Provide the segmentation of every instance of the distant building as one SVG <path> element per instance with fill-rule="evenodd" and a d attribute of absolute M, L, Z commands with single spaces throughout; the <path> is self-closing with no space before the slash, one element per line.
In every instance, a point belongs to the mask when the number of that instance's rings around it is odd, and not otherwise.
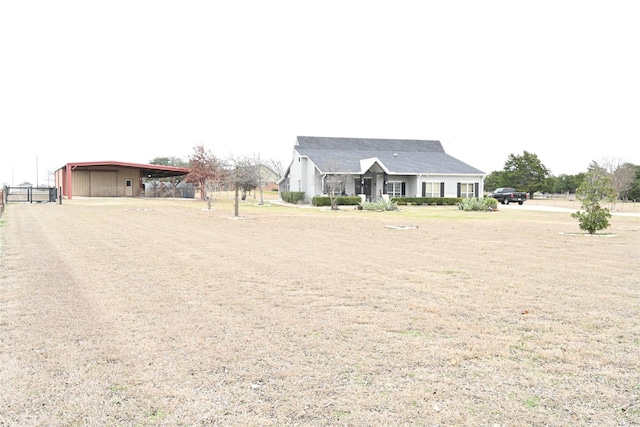
<path fill-rule="evenodd" d="M 262 185 L 262 189 L 266 191 L 272 191 L 278 189 L 278 185 L 277 183 L 280 178 L 274 170 L 269 167 L 264 165 L 260 165 L 260 170 L 259 172 L 261 177 Z"/>
<path fill-rule="evenodd" d="M 183 176 L 189 173 L 189 168 L 158 165 L 141 164 L 113 161 L 103 162 L 80 162 L 68 163 L 55 171 L 55 187 L 62 190 L 61 194 L 70 200 L 73 196 L 90 197 L 137 197 L 144 194 L 144 179 L 156 179 Z"/>
<path fill-rule="evenodd" d="M 368 200 L 374 200 L 385 197 L 476 197 L 483 195 L 483 182 L 485 173 L 445 153 L 440 141 L 430 140 L 410 140 L 354 138 L 308 137 L 298 136 L 294 148 L 291 162 L 279 182 L 279 191 L 289 191 L 304 192 L 307 200 L 327 192 L 326 181 L 328 175 L 339 176 L 343 181 L 341 191 L 347 195 L 360 195 Z"/>

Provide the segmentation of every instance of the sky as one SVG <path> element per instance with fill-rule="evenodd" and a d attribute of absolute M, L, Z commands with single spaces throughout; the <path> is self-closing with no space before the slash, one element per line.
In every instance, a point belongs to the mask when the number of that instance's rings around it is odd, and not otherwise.
<path fill-rule="evenodd" d="M 640 3 L 636 1 L 299 1 L 135 1 L 55 1 L 0 1 L 0 184 L 53 184 L 53 172 L 68 162 L 115 160 L 145 164 L 157 157 L 177 156 L 187 159 L 196 145 L 203 145 L 219 157 L 255 155 L 289 164 L 296 136 L 352 137 L 439 140 L 447 153 L 487 173 L 501 169 L 510 154 L 534 153 L 553 175 L 583 173 L 591 161 L 610 158 L 640 165 Z"/>

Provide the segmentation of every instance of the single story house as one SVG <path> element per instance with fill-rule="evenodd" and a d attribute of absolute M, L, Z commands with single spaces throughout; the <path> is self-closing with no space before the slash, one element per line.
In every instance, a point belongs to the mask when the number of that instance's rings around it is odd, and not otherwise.
<path fill-rule="evenodd" d="M 167 178 L 186 175 L 190 172 L 188 168 L 159 165 L 141 164 L 114 161 L 102 161 L 98 162 L 78 162 L 68 163 L 55 171 L 55 186 L 61 191 L 60 196 L 64 196 L 71 200 L 73 196 L 92 197 L 138 197 L 144 193 L 144 179 L 152 179 Z"/>
<path fill-rule="evenodd" d="M 340 194 L 348 195 L 360 195 L 363 199 L 371 201 L 381 198 L 406 197 L 481 197 L 483 193 L 484 172 L 445 153 L 441 141 L 429 140 L 417 140 L 317 137 L 298 136 L 293 151 L 292 160 L 279 182 L 279 192 L 288 191 L 304 192 L 306 200 L 336 190 L 326 185 L 330 181 L 334 182 L 337 176 L 341 182 Z"/>

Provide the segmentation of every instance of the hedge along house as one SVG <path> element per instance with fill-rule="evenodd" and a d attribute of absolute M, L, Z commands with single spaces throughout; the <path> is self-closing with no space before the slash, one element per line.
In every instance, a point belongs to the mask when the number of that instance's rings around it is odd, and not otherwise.
<path fill-rule="evenodd" d="M 56 188 L 61 189 L 61 195 L 71 200 L 73 196 L 86 197 L 137 197 L 143 195 L 144 189 L 144 179 L 154 179 L 167 178 L 186 175 L 190 172 L 187 168 L 157 165 L 141 164 L 111 161 L 103 162 L 84 162 L 68 163 L 54 172 Z"/>
<path fill-rule="evenodd" d="M 327 194 L 328 189 L 327 182 L 330 175 L 339 176 L 342 182 L 340 193 L 347 195 L 360 195 L 364 200 L 373 201 L 379 198 L 408 197 L 480 197 L 483 193 L 483 185 L 485 173 L 447 154 L 439 141 L 386 139 L 314 137 L 298 136 L 291 162 L 279 182 L 279 192 L 290 191 L 304 192 L 306 201 L 315 196 Z"/>

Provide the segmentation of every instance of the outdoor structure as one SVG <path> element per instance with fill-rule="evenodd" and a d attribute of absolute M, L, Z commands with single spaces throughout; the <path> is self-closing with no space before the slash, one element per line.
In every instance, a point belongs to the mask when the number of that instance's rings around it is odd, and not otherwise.
<path fill-rule="evenodd" d="M 115 161 L 106 161 L 102 162 L 82 162 L 68 163 L 55 171 L 55 182 L 56 188 L 61 189 L 61 195 L 71 200 L 73 196 L 94 197 L 137 197 L 144 194 L 144 179 L 152 179 L 169 178 L 186 175 L 190 171 L 186 168 L 169 166 L 131 163 Z"/>
<path fill-rule="evenodd" d="M 30 185 L 12 186 L 7 186 L 0 190 L 0 194 L 2 194 L 2 207 L 5 203 L 20 202 L 36 203 L 49 202 L 56 202 L 58 199 L 57 188 L 51 187 L 35 187 Z"/>
<path fill-rule="evenodd" d="M 336 192 L 336 187 L 327 183 L 340 181 L 339 192 L 346 195 L 359 195 L 365 200 L 375 201 L 379 198 L 408 197 L 481 197 L 483 193 L 483 182 L 485 173 L 447 154 L 439 141 L 420 140 L 316 137 L 298 136 L 294 147 L 292 160 L 278 184 L 280 192 L 289 191 L 304 192 L 307 200 L 315 196 L 326 194 L 330 191 Z"/>

